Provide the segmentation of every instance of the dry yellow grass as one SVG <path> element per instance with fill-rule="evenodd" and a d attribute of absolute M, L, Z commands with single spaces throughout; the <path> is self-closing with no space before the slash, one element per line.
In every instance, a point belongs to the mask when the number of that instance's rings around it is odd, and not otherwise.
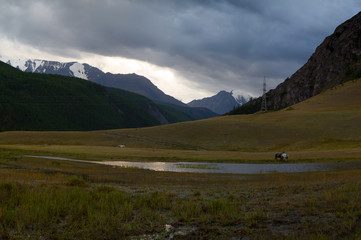
<path fill-rule="evenodd" d="M 137 129 L 128 129 L 82 132 L 0 132 L 0 145 L 11 145 L 15 148 L 23 149 L 35 147 L 39 149 L 41 145 L 48 146 L 51 151 L 66 153 L 70 151 L 79 152 L 85 156 L 88 150 L 88 155 L 108 157 L 159 158 L 175 158 L 195 160 L 199 159 L 212 160 L 252 159 L 256 160 L 269 159 L 272 152 L 287 151 L 300 158 L 318 158 L 338 156 L 350 156 L 349 151 L 354 152 L 352 158 L 360 157 L 361 137 L 361 80 L 357 80 L 329 90 L 324 93 L 289 108 L 278 111 L 260 114 L 229 116 L 225 116 L 204 120 Z M 121 144 L 127 145 L 125 149 L 116 148 Z M 29 145 L 29 147 L 22 146 L 18 144 Z M 306 151 L 311 153 L 301 153 Z"/>

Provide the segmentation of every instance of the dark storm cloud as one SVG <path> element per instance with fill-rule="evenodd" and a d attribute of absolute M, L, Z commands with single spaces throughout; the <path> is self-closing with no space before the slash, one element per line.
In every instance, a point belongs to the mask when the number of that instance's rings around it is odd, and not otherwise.
<path fill-rule="evenodd" d="M 170 67 L 175 69 L 188 79 L 199 82 L 203 87 L 213 91 L 224 89 L 241 89 L 251 94 L 259 94 L 264 75 L 269 79 L 269 85 L 273 87 L 291 74 L 302 65 L 327 35 L 331 34 L 335 27 L 358 12 L 361 6 L 356 0 L 339 1 L 309 0 L 297 1 L 279 0 L 275 1 L 257 0 L 109 0 L 32 0 L 0 0 L 2 6 L 0 12 L 0 35 L 25 43 L 54 54 L 72 56 L 76 50 L 110 56 L 121 56 L 150 62 L 157 65 Z"/>

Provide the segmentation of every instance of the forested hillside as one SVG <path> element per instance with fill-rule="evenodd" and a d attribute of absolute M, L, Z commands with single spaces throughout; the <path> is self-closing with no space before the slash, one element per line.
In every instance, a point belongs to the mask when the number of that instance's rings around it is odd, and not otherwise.
<path fill-rule="evenodd" d="M 150 100 L 140 95 L 118 89 L 109 88 L 81 79 L 56 75 L 51 75 L 31 73 L 26 73 L 12 67 L 4 63 L 0 62 L 0 130 L 86 130 L 107 129 L 137 127 L 151 126 L 173 122 L 191 120 L 186 114 L 179 113 L 175 119 L 174 114 L 175 109 L 171 111 L 154 103 Z"/>

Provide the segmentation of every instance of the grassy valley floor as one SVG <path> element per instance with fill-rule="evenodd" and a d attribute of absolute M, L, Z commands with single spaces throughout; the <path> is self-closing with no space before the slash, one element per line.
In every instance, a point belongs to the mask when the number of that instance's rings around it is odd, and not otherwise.
<path fill-rule="evenodd" d="M 109 166 L 22 157 L 15 151 L 2 150 L 0 162 L 0 235 L 2 239 L 233 239 L 361 239 L 361 169 L 329 172 L 289 174 L 240 175 L 155 172 L 133 168 L 114 168 Z"/>
<path fill-rule="evenodd" d="M 290 162 L 361 162 L 361 79 L 339 86 L 289 108 L 273 112 L 240 116 L 224 116 L 205 120 L 165 125 L 156 127 L 83 132 L 0 132 L 0 239 L 250 239 L 361 239 L 361 170 L 356 164 L 354 169 L 339 169 L 329 172 L 297 173 L 276 173 L 260 175 L 176 173 L 172 172 L 158 172 L 133 168 L 122 168 L 96 164 L 27 157 L 23 155 L 44 155 L 88 160 L 125 161 L 171 161 L 261 163 L 278 162 L 273 158 L 276 152 L 287 151 Z"/>
<path fill-rule="evenodd" d="M 103 161 L 138 161 L 147 162 L 151 161 L 174 162 L 178 162 L 182 161 L 189 162 L 213 162 L 236 163 L 279 163 L 279 160 L 274 159 L 275 152 L 250 152 L 228 151 L 196 150 L 156 149 L 158 148 L 121 148 L 118 146 L 94 146 L 72 145 L 25 145 L 21 144 L 11 145 L 0 145 L 0 149 L 5 153 L 11 152 L 14 155 L 39 155 L 46 156 L 67 157 L 75 159 Z M 306 151 L 294 151 L 286 152 L 290 155 L 289 163 L 314 162 L 344 162 L 357 161 L 361 160 L 361 148 L 357 148 L 357 144 L 353 145 L 349 144 L 347 149 L 318 149 Z"/>

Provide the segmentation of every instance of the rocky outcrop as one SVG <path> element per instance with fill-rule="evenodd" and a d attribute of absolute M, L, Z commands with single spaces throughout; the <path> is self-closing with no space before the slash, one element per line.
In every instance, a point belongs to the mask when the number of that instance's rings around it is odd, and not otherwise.
<path fill-rule="evenodd" d="M 305 100 L 328 89 L 347 81 L 361 77 L 361 12 L 356 15 L 336 28 L 333 34 L 327 37 L 317 48 L 306 64 L 302 67 L 289 78 L 275 88 L 267 93 L 267 107 L 271 110 L 275 110 L 283 108 Z M 237 109 L 234 113 L 248 113 L 256 111 L 260 109 L 260 98 L 253 100 Z M 255 110 L 250 111 L 251 108 Z"/>

